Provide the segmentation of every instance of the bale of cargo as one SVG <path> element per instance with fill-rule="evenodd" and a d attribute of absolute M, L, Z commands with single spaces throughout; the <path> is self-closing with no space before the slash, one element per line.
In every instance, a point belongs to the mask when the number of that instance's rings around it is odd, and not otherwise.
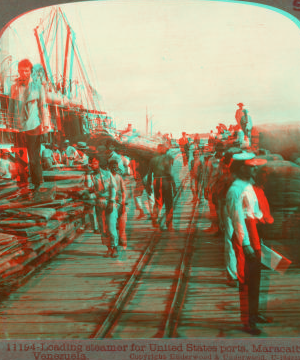
<path fill-rule="evenodd" d="M 271 208 L 277 207 L 281 209 L 286 208 L 290 208 L 300 206 L 300 167 L 292 162 L 279 160 L 269 161 L 263 166 L 259 169 L 258 178 L 258 183 L 262 185 Z"/>
<path fill-rule="evenodd" d="M 282 208 L 284 209 L 274 208 L 271 210 L 271 214 L 275 221 L 271 224 L 263 224 L 258 225 L 259 233 L 262 238 L 265 239 L 283 240 L 284 241 L 288 239 L 298 239 L 300 236 L 299 232 L 300 220 L 300 215 L 297 207 L 295 208 Z"/>
<path fill-rule="evenodd" d="M 293 162 L 296 162 L 297 159 L 300 158 L 300 154 L 298 151 L 297 153 L 293 153 L 290 158 L 289 160 Z"/>
<path fill-rule="evenodd" d="M 129 157 L 136 158 L 141 158 L 150 159 L 155 156 L 158 155 L 157 149 L 158 145 L 163 141 L 161 139 L 161 141 L 140 136 L 135 136 L 137 137 L 132 137 L 124 139 L 121 143 L 121 148 Z"/>
<path fill-rule="evenodd" d="M 271 153 L 278 154 L 282 155 L 285 160 L 292 160 L 293 154 L 300 153 L 300 144 L 299 140 L 300 136 L 300 125 L 297 123 L 290 123 L 288 124 L 280 124 L 276 125 L 272 124 L 260 125 L 255 127 L 255 131 L 259 131 L 259 147 L 267 149 L 271 151 Z"/>
<path fill-rule="evenodd" d="M 266 159 L 268 161 L 283 160 L 284 160 L 282 156 L 279 154 L 267 154 L 263 155 L 258 155 L 257 158 L 264 159 Z"/>

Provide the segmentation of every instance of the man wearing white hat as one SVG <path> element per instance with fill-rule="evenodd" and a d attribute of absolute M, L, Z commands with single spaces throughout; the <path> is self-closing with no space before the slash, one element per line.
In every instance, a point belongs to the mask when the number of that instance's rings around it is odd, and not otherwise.
<path fill-rule="evenodd" d="M 226 198 L 226 211 L 228 229 L 232 234 L 232 243 L 236 254 L 237 262 L 237 275 L 239 284 L 241 319 L 244 326 L 244 331 L 254 335 L 259 335 L 262 331 L 255 325 L 258 323 L 267 323 L 272 321 L 259 313 L 259 296 L 261 265 L 261 248 L 260 239 L 256 227 L 256 223 L 264 220 L 263 214 L 259 206 L 259 202 L 253 187 L 257 171 L 257 166 L 265 164 L 266 160 L 255 158 L 255 154 L 246 152 L 233 155 L 233 162 L 231 166 L 231 171 L 235 174 L 236 179 L 228 190 Z"/>

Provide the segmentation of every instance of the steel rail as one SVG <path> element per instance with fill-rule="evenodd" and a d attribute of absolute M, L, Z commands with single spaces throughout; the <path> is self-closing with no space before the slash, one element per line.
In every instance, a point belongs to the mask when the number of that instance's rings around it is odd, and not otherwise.
<path fill-rule="evenodd" d="M 128 298 L 132 292 L 141 274 L 143 269 L 149 261 L 153 253 L 153 251 L 159 240 L 160 236 L 160 229 L 155 229 L 152 236 L 149 244 L 144 252 L 130 277 L 124 286 L 122 290 L 115 303 L 102 324 L 98 326 L 98 329 L 89 337 L 96 339 L 104 338 L 109 332 L 125 305 Z M 182 181 L 180 186 L 178 189 L 174 198 L 174 207 L 177 202 L 185 186 L 185 184 L 188 178 L 188 174 Z M 165 211 L 159 222 L 161 228 L 166 219 Z"/>
<path fill-rule="evenodd" d="M 200 191 L 199 199 L 195 204 L 194 204 L 190 221 L 189 226 L 188 234 L 187 236 L 185 250 L 182 256 L 179 271 L 179 275 L 177 279 L 176 289 L 174 295 L 172 303 L 168 312 L 168 316 L 164 326 L 164 330 L 162 332 L 162 338 L 173 338 L 177 327 L 179 315 L 183 306 L 185 298 L 189 276 L 190 270 L 191 257 L 194 243 L 194 237 L 196 229 L 194 225 L 195 220 L 199 212 L 198 207 L 198 201 L 200 202 L 202 209 L 204 205 L 201 202 L 202 191 Z"/>

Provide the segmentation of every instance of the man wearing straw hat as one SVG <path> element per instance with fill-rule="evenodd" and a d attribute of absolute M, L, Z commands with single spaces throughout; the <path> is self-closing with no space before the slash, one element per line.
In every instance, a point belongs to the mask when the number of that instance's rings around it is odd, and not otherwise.
<path fill-rule="evenodd" d="M 88 147 L 85 142 L 78 142 L 77 145 L 77 150 L 78 156 L 74 161 L 74 165 L 78 165 L 87 166 L 89 162 L 89 158 L 88 157 L 85 153 L 88 149 Z"/>
<path fill-rule="evenodd" d="M 236 179 L 227 192 L 225 214 L 227 221 L 228 230 L 232 235 L 232 243 L 236 254 L 237 262 L 237 275 L 239 282 L 240 308 L 241 312 L 241 320 L 244 326 L 243 330 L 253 335 L 260 335 L 261 331 L 256 324 L 271 322 L 271 319 L 266 317 L 259 313 L 259 301 L 261 270 L 261 244 L 256 225 L 259 222 L 264 222 L 264 214 L 261 210 L 259 204 L 259 200 L 256 195 L 253 185 L 257 174 L 257 167 L 266 163 L 266 160 L 255 158 L 255 154 L 243 152 L 243 153 L 233 155 L 233 162 L 230 168 Z"/>
<path fill-rule="evenodd" d="M 243 115 L 243 109 L 244 105 L 243 103 L 239 103 L 236 105 L 240 108 L 236 110 L 235 117 L 236 120 L 238 125 L 240 126 L 241 118 Z"/>

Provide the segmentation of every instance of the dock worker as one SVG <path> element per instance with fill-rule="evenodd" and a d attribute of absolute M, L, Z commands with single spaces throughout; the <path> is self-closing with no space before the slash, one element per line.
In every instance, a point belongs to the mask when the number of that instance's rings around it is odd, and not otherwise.
<path fill-rule="evenodd" d="M 85 152 L 89 149 L 85 142 L 78 142 L 77 145 L 77 149 L 78 157 L 74 159 L 74 165 L 78 165 L 87 166 L 89 162 L 89 159 Z"/>
<path fill-rule="evenodd" d="M 201 181 L 203 170 L 203 165 L 201 161 L 200 154 L 201 156 L 201 150 L 198 150 L 198 149 L 193 151 L 193 160 L 191 161 L 190 178 L 190 184 L 193 195 L 193 197 L 192 202 L 196 202 L 199 201 L 199 197 L 201 189 Z"/>
<path fill-rule="evenodd" d="M 45 143 L 45 149 L 43 150 L 42 157 L 42 164 L 43 170 L 48 170 L 52 167 L 54 163 L 53 152 L 51 148 L 51 144 L 49 143 Z"/>
<path fill-rule="evenodd" d="M 243 111 L 243 115 L 241 118 L 241 122 L 240 120 L 241 127 L 245 135 L 249 140 L 249 146 L 251 146 L 251 142 L 252 128 L 253 127 L 251 115 L 250 117 L 249 112 L 247 109 L 244 109 Z"/>
<path fill-rule="evenodd" d="M 15 168 L 16 174 L 16 179 L 19 187 L 26 187 L 28 183 L 28 170 L 27 155 L 27 151 L 26 154 L 23 148 L 19 149 L 15 154 L 15 158 L 16 164 Z"/>
<path fill-rule="evenodd" d="M 176 187 L 174 179 L 171 171 L 173 163 L 173 159 L 170 155 L 166 154 L 167 149 L 163 144 L 159 144 L 157 148 L 159 155 L 150 160 L 149 167 L 149 171 L 147 177 L 147 184 L 146 189 L 149 195 L 151 194 L 152 188 L 152 181 L 153 183 L 154 194 L 155 202 L 153 212 L 152 223 L 154 227 L 158 227 L 157 218 L 158 220 L 158 215 L 164 204 L 165 205 L 166 213 L 166 226 L 169 231 L 173 231 L 173 199 L 175 195 L 176 191 Z"/>
<path fill-rule="evenodd" d="M 223 142 L 217 142 L 215 145 L 215 152 L 214 156 L 209 157 L 205 165 L 206 169 L 203 179 L 203 183 L 204 193 L 205 199 L 208 201 L 210 213 L 211 225 L 210 227 L 202 230 L 209 233 L 220 233 L 221 231 L 219 225 L 218 210 L 217 206 L 218 206 L 215 188 L 218 186 L 219 169 L 220 161 L 222 157 L 226 147 Z"/>
<path fill-rule="evenodd" d="M 259 202 L 253 187 L 257 173 L 257 166 L 265 164 L 266 160 L 255 158 L 255 154 L 245 152 L 240 154 L 234 154 L 232 158 L 234 160 L 230 168 L 236 178 L 227 192 L 226 201 L 226 216 L 228 216 L 228 224 L 231 229 L 232 235 L 232 243 L 236 254 L 237 264 L 237 275 L 239 282 L 241 320 L 244 326 L 242 330 L 253 335 L 259 335 L 262 331 L 257 327 L 257 323 L 267 323 L 273 321 L 259 313 L 259 303 L 261 268 L 261 245 L 259 236 L 257 230 L 257 223 L 264 220 L 263 214 L 259 206 Z"/>
<path fill-rule="evenodd" d="M 51 131 L 50 114 L 48 106 L 46 102 L 46 92 L 44 84 L 45 76 L 43 67 L 39 64 L 33 65 L 27 58 L 18 63 L 18 70 L 19 76 L 11 88 L 8 110 L 9 115 L 13 117 L 14 128 L 19 131 L 18 138 L 18 147 L 26 147 L 28 155 L 31 180 L 33 186 L 34 194 L 38 196 L 40 187 L 43 181 L 42 171 L 41 156 L 40 152 L 41 148 L 41 135 Z"/>
<path fill-rule="evenodd" d="M 57 144 L 53 144 L 53 156 L 54 162 L 57 166 L 58 165 L 62 163 L 62 158 L 61 153 L 59 149 L 59 146 Z"/>
<path fill-rule="evenodd" d="M 118 243 L 119 247 L 123 247 L 124 251 L 127 247 L 126 224 L 127 220 L 126 201 L 126 189 L 125 182 L 121 176 L 118 172 L 118 162 L 115 160 L 111 160 L 109 163 L 109 168 L 114 179 L 116 184 L 116 197 L 117 217 L 117 221 Z M 113 251 L 117 254 L 117 249 Z"/>
<path fill-rule="evenodd" d="M 138 159 L 140 160 L 132 159 L 130 164 L 135 182 L 135 186 L 133 192 L 134 196 L 134 200 L 136 208 L 139 212 L 137 219 L 140 220 L 146 217 L 143 207 L 147 209 L 149 215 L 149 219 L 152 219 L 153 214 L 154 198 L 154 194 L 152 188 L 150 194 L 146 190 L 147 180 L 149 165 L 149 160 L 144 159 L 141 157 Z M 143 205 L 143 196 L 144 191 L 146 192 L 147 200 Z"/>
<path fill-rule="evenodd" d="M 122 156 L 115 151 L 115 147 L 114 140 L 110 139 L 106 141 L 106 151 L 107 161 L 109 162 L 113 160 L 116 160 L 118 164 L 118 173 L 122 176 L 127 173 L 128 173 L 127 169 L 125 169 L 123 161 Z M 129 167 L 129 162 L 128 165 Z"/>
<path fill-rule="evenodd" d="M 182 136 L 179 140 L 178 142 L 182 153 L 183 161 L 183 165 L 186 166 L 188 165 L 189 159 L 189 142 L 187 137 L 186 136 L 186 132 L 182 132 Z"/>
<path fill-rule="evenodd" d="M 226 284 L 231 287 L 238 287 L 237 272 L 237 266 L 236 255 L 233 247 L 232 242 L 233 229 L 228 222 L 229 220 L 227 216 L 225 216 L 226 212 L 226 196 L 229 189 L 235 179 L 235 177 L 230 170 L 230 166 L 233 160 L 232 159 L 233 155 L 238 153 L 242 153 L 242 149 L 231 147 L 225 151 L 224 155 L 220 162 L 219 171 L 219 176 L 217 181 L 216 192 L 216 198 L 218 202 L 217 210 L 218 209 L 219 226 L 224 232 L 224 257 L 226 269 Z"/>
<path fill-rule="evenodd" d="M 70 142 L 67 138 L 64 142 L 64 148 L 65 148 L 62 153 L 62 159 L 63 163 L 67 166 L 72 166 L 74 162 L 79 156 L 77 151 L 74 147 L 70 145 Z"/>
<path fill-rule="evenodd" d="M 244 114 L 243 111 L 244 104 L 242 103 L 238 103 L 237 106 L 240 107 L 236 110 L 235 117 L 236 120 L 238 125 L 241 126 L 241 119 Z"/>
<path fill-rule="evenodd" d="M 9 160 L 9 156 L 10 152 L 8 150 L 4 149 L 2 151 L 1 149 L 0 168 L 0 178 L 1 182 L 3 179 L 4 181 L 11 180 L 12 178 L 12 169 L 13 167 L 11 161 Z"/>
<path fill-rule="evenodd" d="M 94 193 L 96 196 L 96 206 L 95 206 L 97 221 L 103 244 L 107 246 L 108 250 L 105 256 L 114 258 L 118 257 L 118 235 L 116 227 L 118 216 L 116 202 L 116 193 L 117 185 L 110 171 L 107 170 L 107 158 L 104 150 L 102 153 L 100 148 L 99 155 L 97 156 L 91 156 L 90 162 L 90 166 L 93 172 L 88 179 L 86 185 L 90 192 Z"/>

